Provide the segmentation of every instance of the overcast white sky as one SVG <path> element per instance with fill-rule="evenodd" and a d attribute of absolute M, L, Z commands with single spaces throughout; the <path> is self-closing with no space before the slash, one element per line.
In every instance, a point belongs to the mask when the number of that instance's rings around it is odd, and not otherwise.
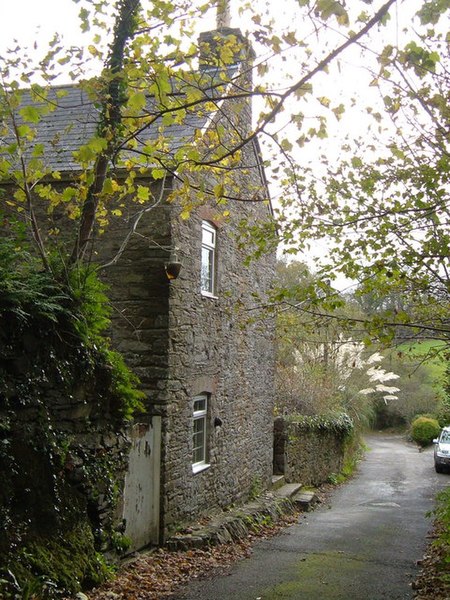
<path fill-rule="evenodd" d="M 56 30 L 68 35 L 72 44 L 79 36 L 79 25 L 78 18 L 79 6 L 70 0 L 0 0 L 1 5 L 0 14 L 0 43 L 2 48 L 16 38 L 21 42 L 29 42 L 35 40 L 45 42 Z"/>
<path fill-rule="evenodd" d="M 0 56 L 6 48 L 14 46 L 16 39 L 20 46 L 37 47 L 32 52 L 33 57 L 37 58 L 45 53 L 49 40 L 56 31 L 63 36 L 63 41 L 67 46 L 76 45 L 88 45 L 90 41 L 89 35 L 81 35 L 78 14 L 81 5 L 71 0 L 0 0 L 1 9 L 0 16 Z M 360 68 L 355 68 L 347 75 L 343 73 L 337 74 L 330 87 L 330 78 L 318 77 L 317 86 L 323 79 L 323 90 L 318 95 L 328 96 L 331 88 L 334 104 L 339 104 L 339 95 L 343 93 L 348 97 L 364 87 L 363 80 L 368 83 L 370 76 Z M 295 14 L 286 14 L 288 8 L 295 8 L 297 2 L 286 0 L 252 0 L 252 6 L 263 13 L 269 10 L 274 13 L 281 30 L 294 27 L 302 28 L 302 32 L 312 30 L 311 24 L 301 25 Z M 273 76 L 281 81 L 281 72 L 283 68 L 293 74 L 294 79 L 301 75 L 295 49 L 291 49 L 291 56 L 287 56 L 284 62 L 279 61 Z M 244 29 L 256 27 L 250 21 L 239 17 L 236 13 L 237 6 L 243 4 L 243 0 L 231 0 L 233 26 L 238 26 Z M 199 27 L 200 31 L 214 27 L 214 11 L 211 10 L 210 19 L 203 19 Z M 359 58 L 357 50 L 346 54 L 347 63 L 357 63 Z M 336 135 L 344 130 L 342 122 L 336 129 Z M 308 41 L 314 45 L 314 36 L 312 32 Z M 342 38 L 337 37 L 335 43 L 342 42 Z M 144 0 L 143 5 L 150 4 L 150 0 Z M 65 83 L 58 79 L 56 83 Z M 414 0 L 408 0 L 409 4 Z"/>
<path fill-rule="evenodd" d="M 78 14 L 81 5 L 71 0 L 0 0 L 0 56 L 5 48 L 14 45 L 15 38 L 21 46 L 33 46 L 36 42 L 37 48 L 33 51 L 34 57 L 44 53 L 48 42 L 55 31 L 62 35 L 66 45 L 88 45 L 90 36 L 81 35 Z M 293 0 L 252 0 L 251 4 L 255 12 L 260 11 L 263 15 L 271 12 L 276 19 L 279 32 L 293 28 L 301 31 L 302 35 L 309 35 L 306 41 L 314 47 L 315 39 L 313 29 L 310 23 L 302 23 L 296 11 L 297 3 Z M 394 11 L 393 27 L 390 35 L 398 36 L 403 28 L 410 24 L 411 18 L 406 9 L 415 6 L 418 0 L 399 0 L 400 10 Z M 347 95 L 364 86 L 363 77 L 369 80 L 369 75 L 365 74 L 360 65 L 358 69 L 354 69 L 347 77 L 343 71 L 340 79 Z M 232 9 L 232 25 L 244 29 L 257 27 L 248 20 L 237 15 L 237 7 L 244 4 L 244 0 L 230 0 Z M 287 56 L 283 65 L 296 75 L 295 71 L 298 67 L 296 52 L 295 47 L 291 51 L 291 56 Z M 357 48 L 346 52 L 344 62 L 356 64 L 359 59 Z M 214 25 L 214 11 L 211 11 L 210 18 L 202 20 L 199 30 L 211 29 Z M 332 89 L 334 96 L 339 92 L 339 78 L 338 77 Z M 336 35 L 333 43 L 342 43 L 343 39 Z M 143 0 L 143 5 L 151 4 L 151 0 Z M 381 4 L 382 0 L 374 1 L 374 6 Z M 348 6 L 357 6 L 352 3 L 347 2 Z M 376 9 L 371 5 L 370 11 Z M 358 6 L 365 6 L 358 2 Z M 276 76 L 281 76 L 277 71 Z"/>
<path fill-rule="evenodd" d="M 78 15 L 81 6 L 70 0 L 0 0 L 0 56 L 6 47 L 13 47 L 15 38 L 21 46 L 33 46 L 36 42 L 37 48 L 32 54 L 36 56 L 43 54 L 52 35 L 56 32 L 62 35 L 65 45 L 86 45 L 90 42 L 89 37 L 81 36 Z M 335 107 L 339 102 L 340 96 L 347 104 L 349 96 L 365 94 L 366 105 L 375 102 L 375 91 L 368 87 L 370 76 L 360 63 L 360 50 L 355 48 L 345 54 L 343 65 L 344 70 L 333 79 L 323 77 L 323 95 L 332 97 Z M 338 151 L 339 145 L 338 140 L 348 129 L 360 134 L 366 125 L 363 112 L 354 108 L 340 123 L 331 121 L 333 138 L 326 139 L 326 151 L 330 154 Z M 295 2 L 284 0 L 252 0 L 252 5 L 256 10 L 261 9 L 264 13 L 264 6 L 268 5 L 275 15 L 281 28 L 301 27 L 302 35 L 305 31 L 305 25 L 299 22 L 294 12 L 287 13 L 287 8 L 298 7 Z M 393 44 L 411 22 L 411 9 L 416 5 L 418 0 L 399 0 L 399 8 L 395 9 L 391 27 L 383 35 L 391 35 Z M 321 147 L 311 145 L 306 149 L 298 151 L 298 160 L 300 164 L 311 161 L 315 152 L 319 152 Z M 247 21 L 236 16 L 236 9 L 242 0 L 231 0 L 232 12 L 232 26 L 238 26 L 245 30 Z M 282 63 L 297 77 L 298 64 L 294 55 Z M 214 10 L 208 19 L 204 19 L 200 25 L 201 30 L 214 28 Z M 342 43 L 342 38 L 336 37 L 332 44 Z M 314 35 L 312 31 L 309 40 L 314 45 Z M 347 0 L 347 6 L 356 7 L 353 3 Z M 380 0 L 373 5 L 382 4 Z M 375 10 L 371 4 L 368 9 Z"/>
<path fill-rule="evenodd" d="M 23 44 L 32 44 L 36 41 L 43 46 L 56 31 L 63 36 L 67 44 L 80 44 L 80 22 L 78 16 L 82 3 L 78 4 L 71 0 L 0 0 L 0 49 L 4 49 L 6 45 L 10 45 L 14 38 Z M 150 4 L 149 0 L 143 0 L 143 5 Z"/>

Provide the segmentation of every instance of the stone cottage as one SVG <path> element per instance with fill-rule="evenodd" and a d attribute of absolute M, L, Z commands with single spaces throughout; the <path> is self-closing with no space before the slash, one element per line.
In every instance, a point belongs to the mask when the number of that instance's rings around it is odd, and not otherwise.
<path fill-rule="evenodd" d="M 137 546 L 162 539 L 179 525 L 197 519 L 209 511 L 245 500 L 254 490 L 268 488 L 272 474 L 274 374 L 274 328 L 270 319 L 262 318 L 258 305 L 266 295 L 273 277 L 275 257 L 266 255 L 245 267 L 248 248 L 241 244 L 240 228 L 244 218 L 249 225 L 270 219 L 270 208 L 267 202 L 246 202 L 236 199 L 227 202 L 228 217 L 223 217 L 214 202 L 196 207 L 187 220 L 179 219 L 180 208 L 176 203 L 164 204 L 152 211 L 140 230 L 150 242 L 133 241 L 114 266 L 107 269 L 106 276 L 117 311 L 112 337 L 115 345 L 127 357 L 127 362 L 139 376 L 149 398 L 149 411 L 146 418 L 134 426 L 134 441 L 129 472 L 126 479 L 124 510 L 126 532 Z M 233 189 L 247 190 L 243 197 L 257 196 L 268 200 L 268 192 L 257 142 L 252 142 L 243 148 L 241 161 L 232 178 Z M 229 100 L 211 117 L 211 127 L 237 113 Z M 251 127 L 250 101 L 246 100 L 237 125 L 243 132 Z M 171 269 L 177 269 L 182 263 L 178 277 L 172 279 Z M 177 186 L 174 179 L 166 179 L 165 186 Z M 146 488 L 141 485 L 144 476 Z"/>
<path fill-rule="evenodd" d="M 135 204 L 126 207 L 113 223 L 92 256 L 105 267 L 102 271 L 114 309 L 111 337 L 113 344 L 140 379 L 147 398 L 145 414 L 139 415 L 129 431 L 132 442 L 120 516 L 133 549 L 161 542 L 178 527 L 210 512 L 247 499 L 255 490 L 268 488 L 272 474 L 274 375 L 274 325 L 261 309 L 274 274 L 275 252 L 264 255 L 247 264 L 249 248 L 246 233 L 252 224 L 271 221 L 269 196 L 257 139 L 243 145 L 226 176 L 226 212 L 213 195 L 211 201 L 195 201 L 196 186 L 213 188 L 217 183 L 213 176 L 206 182 L 192 174 L 189 181 L 193 199 L 188 218 L 182 218 L 185 205 L 176 198 L 181 179 L 171 170 L 155 182 L 140 173 L 139 185 L 149 188 L 154 201 L 149 210 L 140 212 L 137 224 Z M 207 60 L 225 37 L 238 41 L 235 63 L 226 66 L 229 75 L 242 91 L 250 86 L 249 50 L 237 29 L 224 28 L 200 36 L 207 51 L 199 80 L 216 103 L 207 116 L 189 115 L 184 123 L 166 129 L 165 156 L 173 156 L 181 143 L 201 146 L 204 158 L 211 149 L 205 141 L 209 131 L 222 132 L 221 144 L 235 144 L 251 131 L 251 100 L 246 96 L 216 100 L 217 66 Z M 88 140 L 96 131 L 96 108 L 81 88 L 65 85 L 57 96 L 58 108 L 44 117 L 39 126 L 37 141 L 55 149 L 49 158 L 62 176 L 59 186 L 69 182 L 78 167 L 71 155 L 83 139 Z M 152 125 L 142 136 L 157 136 L 157 129 Z M 129 235 L 132 223 L 136 225 L 133 235 Z M 176 92 L 182 94 L 183 90 L 178 82 Z"/>

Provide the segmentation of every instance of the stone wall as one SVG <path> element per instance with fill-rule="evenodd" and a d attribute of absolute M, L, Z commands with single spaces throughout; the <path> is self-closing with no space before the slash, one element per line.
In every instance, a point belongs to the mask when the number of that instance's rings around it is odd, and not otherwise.
<path fill-rule="evenodd" d="M 274 322 L 258 306 L 263 303 L 274 276 L 275 255 L 265 255 L 248 266 L 244 265 L 249 246 L 242 247 L 238 228 L 241 219 L 247 218 L 250 223 L 271 217 L 267 205 L 261 202 L 245 203 L 234 201 L 226 205 L 231 216 L 223 217 L 214 205 L 198 207 L 187 221 L 179 217 L 180 207 L 175 203 L 163 203 L 141 220 L 138 234 L 114 265 L 105 269 L 104 278 L 110 286 L 110 295 L 115 309 L 111 336 L 114 347 L 124 354 L 127 363 L 140 378 L 147 397 L 148 419 L 154 413 L 162 416 L 161 473 L 161 529 L 163 533 L 176 525 L 195 519 L 206 512 L 245 500 L 256 486 L 269 487 L 272 469 L 274 377 Z M 208 430 L 208 468 L 194 475 L 192 468 L 193 397 L 202 392 L 209 394 Z M 200 289 L 201 243 L 201 220 L 208 220 L 217 227 L 217 293 L 215 298 L 202 296 Z M 260 171 L 255 168 L 240 172 L 235 186 L 250 193 L 264 185 Z M 169 283 L 163 266 L 175 247 L 183 265 L 179 277 Z M 116 232 L 104 246 L 105 257 L 118 250 L 125 231 L 118 223 Z M 258 162 L 253 146 L 243 158 L 253 166 Z M 213 426 L 216 418 L 222 422 L 222 426 Z"/>
<path fill-rule="evenodd" d="M 170 221 L 173 209 L 166 203 L 161 203 L 141 218 L 136 236 L 132 236 L 123 252 L 118 255 L 122 244 L 130 230 L 130 223 L 133 215 L 142 209 L 139 205 L 130 202 L 122 218 L 113 221 L 100 246 L 101 254 L 96 255 L 99 262 L 109 261 L 113 257 L 118 257 L 115 262 L 101 271 L 103 280 L 109 287 L 108 295 L 111 300 L 113 308 L 110 336 L 114 347 L 126 357 L 126 362 L 139 378 L 148 400 L 146 407 L 151 415 L 166 399 L 161 382 L 168 378 L 168 367 L 169 285 L 164 266 L 168 259 L 173 245 Z M 154 198 L 159 199 L 161 194 L 166 196 L 170 191 L 170 182 L 166 191 L 160 189 L 158 185 L 150 186 Z M 142 180 L 138 184 L 149 185 L 148 180 Z"/>
<path fill-rule="evenodd" d="M 284 474 L 287 483 L 295 482 L 307 485 L 319 485 L 327 481 L 328 477 L 333 473 L 337 474 L 342 470 L 345 456 L 345 436 L 332 430 L 308 430 L 301 424 L 286 420 L 282 417 L 277 417 L 274 424 L 274 474 Z"/>
<path fill-rule="evenodd" d="M 74 344 L 75 337 L 67 335 L 67 322 L 56 324 L 39 314 L 32 313 L 27 323 L 17 323 L 16 315 L 3 312 L 0 316 L 0 468 L 2 474 L 2 486 L 0 490 L 0 522 L 2 529 L 0 544 L 0 569 L 7 577 L 0 582 L 0 596 L 13 585 L 11 572 L 21 585 L 40 574 L 71 591 L 78 591 L 80 584 L 100 582 L 106 573 L 98 559 L 97 550 L 113 551 L 121 537 L 121 495 L 127 464 L 129 441 L 120 412 L 119 399 L 112 389 L 111 369 L 96 352 Z"/>
<path fill-rule="evenodd" d="M 109 287 L 109 294 L 113 308 L 110 336 L 113 347 L 123 355 L 127 364 L 139 378 L 146 397 L 144 401 L 146 412 L 135 416 L 133 431 L 146 431 L 141 439 L 134 439 L 129 457 L 130 465 L 126 478 L 124 505 L 125 533 L 136 538 L 131 540 L 131 548 L 135 550 L 147 544 L 158 544 L 161 540 L 159 530 L 164 531 L 164 515 L 159 506 L 163 502 L 160 490 L 164 479 L 163 449 L 161 443 L 160 425 L 162 418 L 166 424 L 167 407 L 170 402 L 169 332 L 169 300 L 170 286 L 165 271 L 165 264 L 169 259 L 173 244 L 171 228 L 172 208 L 165 200 L 170 191 L 170 180 L 166 189 L 143 179 L 139 184 L 149 186 L 156 203 L 155 208 L 142 214 L 136 236 L 131 237 L 124 248 L 123 243 L 130 231 L 130 222 L 141 208 L 130 201 L 121 219 L 114 220 L 97 256 L 99 263 L 110 262 L 112 257 L 117 258 L 102 270 L 102 279 Z M 139 536 L 133 536 L 134 531 L 139 531 Z"/>
<path fill-rule="evenodd" d="M 274 388 L 274 332 L 272 319 L 253 308 L 259 303 L 251 294 L 259 294 L 263 297 L 271 282 L 274 259 L 268 256 L 248 267 L 244 266 L 245 251 L 239 249 L 234 220 L 216 222 L 218 233 L 217 298 L 202 297 L 200 288 L 201 220 L 210 216 L 204 208 L 187 223 L 177 225 L 175 234 L 181 248 L 190 249 L 183 257 L 184 265 L 179 279 L 171 284 L 170 309 L 170 387 L 171 401 L 167 408 L 167 427 L 163 447 L 165 451 L 165 509 L 168 525 L 196 518 L 203 512 L 245 500 L 254 486 L 268 487 L 272 472 L 272 428 Z M 192 398 L 203 391 L 209 394 L 208 468 L 196 474 L 192 473 Z M 215 427 L 213 423 L 218 417 L 223 425 Z M 242 206 L 236 206 L 240 216 L 244 212 Z"/>

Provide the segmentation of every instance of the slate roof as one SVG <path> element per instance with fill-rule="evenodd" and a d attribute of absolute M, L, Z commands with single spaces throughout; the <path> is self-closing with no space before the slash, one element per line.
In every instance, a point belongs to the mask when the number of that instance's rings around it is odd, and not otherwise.
<path fill-rule="evenodd" d="M 80 165 L 75 159 L 73 153 L 95 136 L 100 116 L 100 112 L 83 88 L 76 85 L 66 85 L 52 88 L 48 93 L 47 99 L 40 103 L 33 99 L 29 90 L 23 93 L 21 107 L 34 106 L 50 102 L 55 106 L 54 110 L 42 117 L 37 126 L 31 126 L 36 128 L 37 133 L 32 145 L 26 153 L 30 156 L 35 145 L 42 144 L 44 148 L 44 162 L 49 168 L 65 173 L 80 171 Z M 174 152 L 181 146 L 193 141 L 196 130 L 205 126 L 209 116 L 199 116 L 196 112 L 188 113 L 183 123 L 170 125 L 164 128 L 164 138 L 169 144 L 163 158 L 167 161 Z M 161 120 L 157 119 L 154 123 L 142 130 L 137 137 L 140 146 L 158 137 Z M 149 96 L 146 110 L 151 116 L 152 112 L 152 100 Z"/>
<path fill-rule="evenodd" d="M 99 117 L 99 113 L 82 89 L 74 85 L 68 85 L 50 89 L 48 96 L 48 101 L 55 102 L 57 106 L 54 111 L 43 117 L 36 128 L 37 132 L 34 142 L 36 144 L 43 144 L 45 149 L 45 163 L 54 170 L 66 171 L 79 170 L 79 164 L 73 159 L 73 152 L 79 149 L 81 143 L 85 143 L 95 135 L 97 125 Z M 24 92 L 22 99 L 22 107 L 39 104 L 33 101 L 29 92 Z M 57 96 L 57 92 L 62 92 L 66 95 Z"/>
<path fill-rule="evenodd" d="M 43 116 L 36 126 L 30 125 L 36 129 L 36 136 L 24 155 L 31 159 L 33 148 L 40 143 L 44 148 L 43 160 L 46 167 L 61 174 L 63 179 L 69 179 L 81 170 L 79 162 L 74 158 L 74 153 L 95 136 L 100 116 L 100 109 L 94 103 L 82 86 L 73 84 L 52 87 L 43 103 L 53 102 L 55 109 Z M 188 113 L 181 124 L 172 124 L 164 128 L 163 136 L 166 146 L 159 152 L 162 163 L 168 165 L 177 149 L 190 144 L 196 144 L 195 137 L 197 130 L 205 128 L 213 114 L 199 114 L 194 110 Z M 161 119 L 159 118 L 137 134 L 138 148 L 143 148 L 146 142 L 157 139 L 160 134 Z M 198 80 L 206 85 L 203 90 L 206 96 L 213 100 L 217 93 L 211 84 L 218 81 L 216 68 L 206 72 Z M 256 161 L 252 166 L 257 169 L 266 189 L 267 185 L 258 142 L 256 138 L 251 143 Z M 32 98 L 30 90 L 25 90 L 22 96 L 21 108 L 41 104 Z M 173 87 L 172 100 L 178 96 L 180 105 L 184 104 L 185 96 L 179 82 Z M 154 98 L 148 95 L 146 111 L 149 115 L 157 114 Z M 238 70 L 234 65 L 227 76 L 234 77 Z M 0 139 L 1 144 L 9 143 L 9 139 Z M 121 157 L 126 152 L 128 156 L 132 154 L 129 150 L 124 150 Z M 155 160 L 151 164 L 149 158 L 149 166 L 154 166 Z"/>

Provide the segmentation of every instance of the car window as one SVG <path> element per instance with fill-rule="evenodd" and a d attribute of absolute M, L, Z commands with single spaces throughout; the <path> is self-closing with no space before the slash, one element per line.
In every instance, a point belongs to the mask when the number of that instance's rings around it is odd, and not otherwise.
<path fill-rule="evenodd" d="M 446 443 L 450 443 L 450 432 L 446 431 L 443 431 L 440 438 L 440 442 Z"/>

